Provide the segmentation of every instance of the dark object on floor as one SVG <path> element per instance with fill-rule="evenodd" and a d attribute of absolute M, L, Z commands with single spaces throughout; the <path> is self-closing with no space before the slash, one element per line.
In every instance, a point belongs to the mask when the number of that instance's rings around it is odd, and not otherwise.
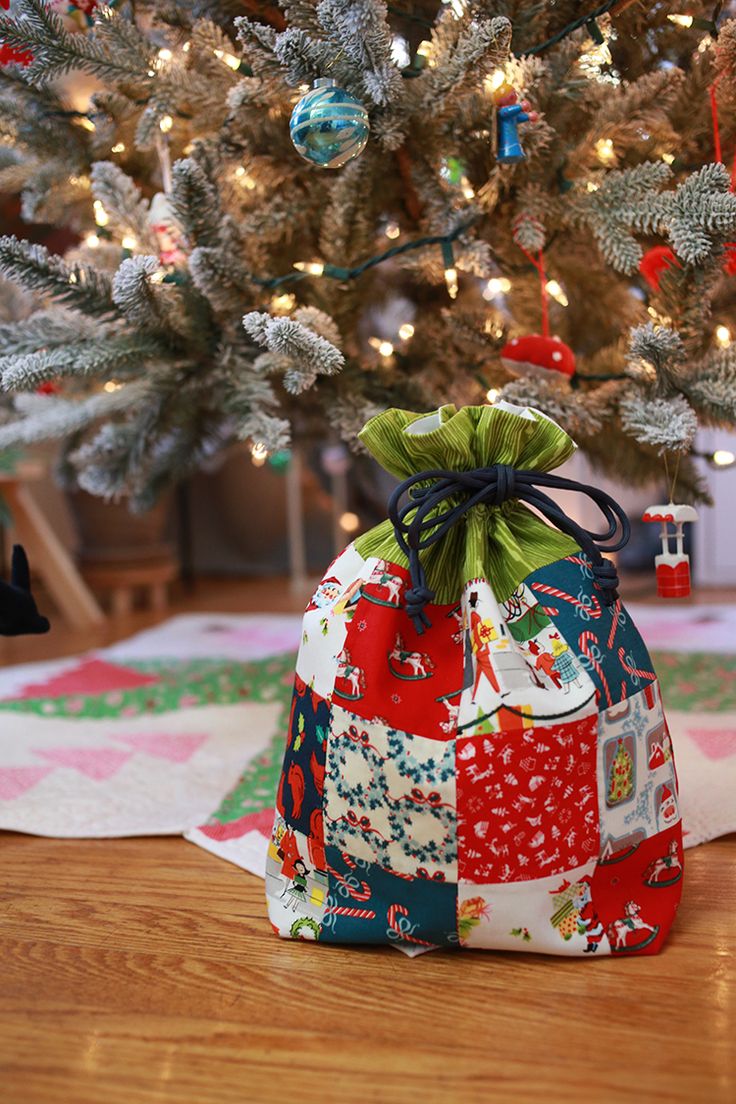
<path fill-rule="evenodd" d="M 47 633 L 50 627 L 49 621 L 38 613 L 35 602 L 30 590 L 30 572 L 26 554 L 22 546 L 14 545 L 12 557 L 11 580 L 9 584 L 0 580 L 0 635 L 9 636 Z"/>

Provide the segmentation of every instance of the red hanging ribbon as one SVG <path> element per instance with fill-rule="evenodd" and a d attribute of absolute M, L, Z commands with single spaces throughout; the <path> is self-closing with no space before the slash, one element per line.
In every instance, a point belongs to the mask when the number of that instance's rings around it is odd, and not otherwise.
<path fill-rule="evenodd" d="M 549 337 L 549 329 L 548 292 L 547 292 L 543 250 L 539 250 L 537 259 L 523 247 L 519 246 L 522 252 L 537 271 L 540 279 L 540 287 L 542 330 L 543 336 Z"/>

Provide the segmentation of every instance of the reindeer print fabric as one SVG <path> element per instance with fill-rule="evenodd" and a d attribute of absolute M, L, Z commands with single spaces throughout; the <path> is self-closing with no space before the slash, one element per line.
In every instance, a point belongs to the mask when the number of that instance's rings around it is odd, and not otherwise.
<path fill-rule="evenodd" d="M 403 605 L 411 578 L 398 548 L 376 530 L 358 539 L 331 565 L 307 607 L 267 870 L 267 898 L 272 929 L 281 937 L 326 942 L 395 944 L 415 952 L 436 947 L 503 949 L 594 958 L 659 952 L 675 917 L 683 881 L 682 841 L 673 751 L 658 686 L 645 646 L 620 601 L 605 606 L 585 552 L 553 542 L 546 565 L 531 557 L 525 572 L 525 520 L 511 540 L 509 524 L 474 543 L 470 514 L 466 549 L 436 603 L 427 605 L 429 625 L 421 635 Z M 541 433 L 540 462 L 552 468 L 566 448 L 563 431 L 534 411 L 518 432 L 517 452 L 531 432 Z M 448 466 L 442 426 L 419 438 L 417 468 Z M 402 434 L 414 416 L 393 411 Z M 500 573 L 493 571 L 505 547 L 509 561 Z"/>

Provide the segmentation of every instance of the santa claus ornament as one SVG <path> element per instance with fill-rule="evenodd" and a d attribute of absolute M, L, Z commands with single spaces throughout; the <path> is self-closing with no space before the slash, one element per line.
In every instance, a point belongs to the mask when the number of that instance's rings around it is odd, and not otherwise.
<path fill-rule="evenodd" d="M 691 595 L 691 586 L 689 556 L 684 550 L 683 543 L 684 539 L 683 524 L 699 520 L 697 512 L 692 506 L 670 503 L 663 505 L 655 505 L 648 507 L 641 519 L 646 522 L 659 522 L 661 527 L 660 534 L 662 551 L 655 559 L 658 596 L 664 598 L 682 598 Z M 674 551 L 670 546 L 670 540 L 674 540 Z"/>

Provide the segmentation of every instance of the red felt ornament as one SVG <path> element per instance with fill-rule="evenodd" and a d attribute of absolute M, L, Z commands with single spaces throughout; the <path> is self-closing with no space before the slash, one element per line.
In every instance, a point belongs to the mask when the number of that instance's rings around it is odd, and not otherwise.
<path fill-rule="evenodd" d="M 698 517 L 696 510 L 692 506 L 671 503 L 649 506 L 641 519 L 646 522 L 658 522 L 661 526 L 660 535 L 662 551 L 655 559 L 658 596 L 664 598 L 681 598 L 689 596 L 691 591 L 689 556 L 684 551 L 683 542 L 684 538 L 683 527 L 684 523 L 697 521 Z M 675 551 L 670 550 L 670 539 L 675 541 Z M 674 526 L 671 532 L 669 525 Z"/>
<path fill-rule="evenodd" d="M 547 335 L 532 334 L 511 339 L 501 351 L 501 360 L 506 369 L 517 375 L 542 377 L 550 373 L 559 373 L 561 377 L 570 378 L 575 374 L 575 357 L 572 349 L 558 338 Z"/>
<path fill-rule="evenodd" d="M 672 249 L 666 246 L 654 246 L 645 252 L 639 263 L 639 270 L 644 279 L 651 289 L 657 293 L 660 289 L 660 283 L 663 272 L 673 266 L 681 267 Z"/>

